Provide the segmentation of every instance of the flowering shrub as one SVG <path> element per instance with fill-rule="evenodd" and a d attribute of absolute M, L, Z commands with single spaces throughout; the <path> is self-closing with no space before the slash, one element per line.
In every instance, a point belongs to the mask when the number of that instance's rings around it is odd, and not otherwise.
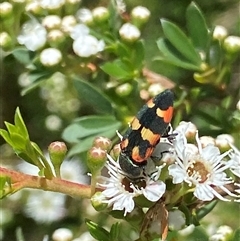
<path fill-rule="evenodd" d="M 56 141 L 50 144 L 47 151 L 42 151 L 40 146 L 31 140 L 27 126 L 24 121 L 19 108 L 15 109 L 14 124 L 5 121 L 6 129 L 0 129 L 0 134 L 8 145 L 2 145 L 2 150 L 6 149 L 3 156 L 5 159 L 10 146 L 19 159 L 25 161 L 15 165 L 4 160 L 0 168 L 0 192 L 3 199 L 1 211 L 2 217 L 1 240 L 9 239 L 9 228 L 19 212 L 28 222 L 30 218 L 38 224 L 56 224 L 50 231 L 46 228 L 38 237 L 29 236 L 29 240 L 75 241 L 80 240 L 196 240 L 238 240 L 240 231 L 236 224 L 231 228 L 227 226 L 217 227 L 222 223 L 216 223 L 215 231 L 208 236 L 203 231 L 198 238 L 197 226 L 204 225 L 201 218 L 211 214 L 218 201 L 235 208 L 240 201 L 240 153 L 237 141 L 239 137 L 240 119 L 239 84 L 234 74 L 234 64 L 237 63 L 240 50 L 240 37 L 232 35 L 222 26 L 209 27 L 200 8 L 193 2 L 186 8 L 186 30 L 182 30 L 178 25 L 166 19 L 161 19 L 163 36 L 157 39 L 156 45 L 158 49 L 149 62 L 145 56 L 150 43 L 144 37 L 144 31 L 152 14 L 146 7 L 138 6 L 129 11 L 123 0 L 111 1 L 108 7 L 99 6 L 92 9 L 87 8 L 78 0 L 38 1 L 13 1 L 0 3 L 2 28 L 0 35 L 1 53 L 4 61 L 16 60 L 24 65 L 24 71 L 19 77 L 18 82 L 22 89 L 22 94 L 26 95 L 34 89 L 39 88 L 41 98 L 45 100 L 47 109 L 51 114 L 45 119 L 45 124 L 49 131 L 63 130 L 62 139 L 67 143 Z M 141 169 L 141 175 L 134 178 L 123 170 L 119 162 L 123 149 L 119 144 L 123 139 L 125 129 L 142 104 L 165 89 L 172 89 L 175 95 L 172 125 L 163 133 L 155 133 L 158 137 L 162 136 L 150 155 L 139 165 L 133 162 L 127 157 L 132 171 Z M 150 61 L 167 70 L 173 70 L 180 75 L 174 81 L 150 69 Z M 151 132 L 139 123 L 138 134 L 145 140 L 151 141 Z M 17 222 L 16 240 L 24 240 L 25 232 L 23 222 Z M 137 135 L 133 142 L 139 150 L 146 147 L 140 146 Z M 181 71 L 192 76 L 186 80 L 181 79 Z M 154 113 L 164 119 L 164 111 L 158 108 L 160 112 Z M 142 117 L 145 113 L 146 105 L 140 112 Z M 115 222 L 121 218 L 127 225 L 122 222 Z M 147 114 L 144 119 L 149 120 Z M 86 225 L 82 225 L 84 219 Z"/>

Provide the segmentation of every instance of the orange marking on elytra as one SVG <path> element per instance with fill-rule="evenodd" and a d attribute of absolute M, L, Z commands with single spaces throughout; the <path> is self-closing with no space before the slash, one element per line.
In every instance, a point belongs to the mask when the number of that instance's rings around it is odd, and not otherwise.
<path fill-rule="evenodd" d="M 164 122 L 166 123 L 170 123 L 172 118 L 173 111 L 173 107 L 171 106 L 166 110 L 162 110 L 159 108 L 157 108 L 156 113 L 159 117 L 163 118 Z"/>
<path fill-rule="evenodd" d="M 147 102 L 147 106 L 150 108 L 154 107 L 155 106 L 155 102 L 154 104 L 153 99 L 151 99 Z"/>
<path fill-rule="evenodd" d="M 120 144 L 120 147 L 122 150 L 126 148 L 127 147 L 129 143 L 128 139 L 123 140 Z"/>
<path fill-rule="evenodd" d="M 131 126 L 132 130 L 138 130 L 141 126 L 141 125 L 138 119 L 136 118 L 134 118 L 131 123 Z"/>
<path fill-rule="evenodd" d="M 151 130 L 144 127 L 143 127 L 141 131 L 141 135 L 143 140 L 148 140 L 151 145 L 154 146 L 155 146 L 159 139 L 160 139 L 160 135 L 158 134 L 154 134 Z"/>

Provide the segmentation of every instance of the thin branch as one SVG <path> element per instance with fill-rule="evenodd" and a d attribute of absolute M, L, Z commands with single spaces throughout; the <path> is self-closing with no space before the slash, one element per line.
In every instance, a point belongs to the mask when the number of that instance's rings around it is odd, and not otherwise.
<path fill-rule="evenodd" d="M 90 198 L 91 196 L 91 186 L 72 182 L 58 178 L 53 177 L 52 179 L 48 179 L 44 177 L 30 175 L 0 167 L 0 176 L 5 177 L 9 177 L 11 180 L 11 186 L 7 187 L 6 188 L 5 193 L 13 193 L 22 189 L 25 188 L 41 189 L 41 190 L 57 192 L 66 194 L 75 198 Z"/>

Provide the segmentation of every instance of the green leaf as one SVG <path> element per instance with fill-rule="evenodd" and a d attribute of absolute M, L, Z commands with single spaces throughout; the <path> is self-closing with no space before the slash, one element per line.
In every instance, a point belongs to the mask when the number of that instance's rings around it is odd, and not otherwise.
<path fill-rule="evenodd" d="M 31 80 L 29 81 L 33 84 L 31 84 L 25 88 L 21 91 L 21 95 L 23 96 L 27 94 L 31 91 L 40 86 L 42 83 L 44 81 L 52 76 L 52 73 L 50 72 L 42 72 L 44 71 L 38 72 L 34 71 L 34 72 L 29 73 L 28 78 Z"/>
<path fill-rule="evenodd" d="M 116 223 L 112 225 L 110 232 L 110 240 L 113 241 L 117 241 L 119 240 L 118 236 L 119 238 L 119 231 L 120 231 L 119 229 L 120 223 Z"/>
<path fill-rule="evenodd" d="M 29 137 L 28 132 L 22 117 L 20 111 L 18 107 L 17 107 L 14 118 L 15 126 L 17 126 L 22 136 L 26 139 L 30 138 Z"/>
<path fill-rule="evenodd" d="M 93 106 L 96 111 L 102 113 L 108 114 L 112 114 L 113 112 L 111 101 L 104 93 L 99 90 L 93 85 L 82 80 L 74 78 L 76 79 L 72 80 L 74 81 L 74 86 L 75 86 L 80 98 L 88 103 Z"/>
<path fill-rule="evenodd" d="M 18 47 L 20 48 L 15 48 L 12 53 L 13 56 L 21 63 L 25 65 L 27 65 L 31 63 L 31 60 L 30 51 L 23 47 Z"/>
<path fill-rule="evenodd" d="M 134 50 L 133 55 L 132 63 L 134 67 L 134 69 L 142 69 L 144 59 L 145 55 L 145 50 L 143 41 L 137 41 L 134 46 Z"/>
<path fill-rule="evenodd" d="M 179 27 L 172 23 L 164 19 L 161 20 L 163 31 L 166 37 L 175 48 L 187 59 L 193 64 L 199 66 L 200 68 L 201 62 L 202 62 L 199 54 L 197 53 L 189 39 Z"/>
<path fill-rule="evenodd" d="M 239 227 L 236 231 L 235 229 L 234 238 L 233 236 L 233 241 L 239 241 L 240 237 L 240 229 Z"/>
<path fill-rule="evenodd" d="M 206 52 L 210 41 L 210 37 L 208 28 L 204 17 L 201 11 L 197 5 L 195 5 L 197 4 L 193 2 L 188 6 L 186 14 L 187 26 L 191 39 L 193 43 L 196 48 Z"/>
<path fill-rule="evenodd" d="M 2 129 L 0 129 L 0 134 L 8 144 L 12 146 L 12 144 L 11 137 L 10 137 L 8 132 L 6 130 Z"/>
<path fill-rule="evenodd" d="M 199 71 L 201 70 L 198 66 L 191 63 L 180 54 L 168 40 L 162 38 L 158 40 L 157 41 L 157 46 L 164 56 L 164 58 L 162 57 L 155 58 L 155 60 L 159 60 L 166 63 L 170 64 L 186 69 L 195 71 Z"/>
<path fill-rule="evenodd" d="M 122 79 L 127 79 L 131 78 L 132 74 L 133 74 L 131 70 L 129 68 L 129 66 L 128 66 L 119 59 L 116 59 L 116 60 L 112 62 L 108 62 L 100 66 L 101 69 L 106 73 L 112 77 L 116 78 L 117 80 Z"/>
<path fill-rule="evenodd" d="M 109 236 L 109 232 L 97 224 L 89 220 L 86 220 L 86 224 L 91 235 L 96 239 L 100 241 L 110 241 Z"/>
<path fill-rule="evenodd" d="M 77 119 L 63 131 L 63 136 L 62 134 L 63 139 L 67 141 L 72 143 L 77 142 L 81 139 L 89 136 L 99 134 L 107 131 L 112 129 L 116 131 L 121 125 L 121 123 L 117 121 L 114 117 L 110 116 L 103 116 L 94 115 L 90 116 L 85 116 Z"/>
<path fill-rule="evenodd" d="M 202 219 L 204 217 L 210 212 L 211 212 L 218 202 L 219 201 L 215 200 L 205 205 L 200 209 L 197 210 L 196 213 L 198 220 Z"/>

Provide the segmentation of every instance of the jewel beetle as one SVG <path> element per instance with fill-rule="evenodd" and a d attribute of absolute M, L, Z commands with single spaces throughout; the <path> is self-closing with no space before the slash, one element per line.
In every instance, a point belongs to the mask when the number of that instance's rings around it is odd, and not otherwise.
<path fill-rule="evenodd" d="M 141 179 L 142 176 L 144 176 L 144 170 L 147 165 L 147 160 L 151 155 L 155 147 L 159 142 L 161 137 L 165 135 L 172 118 L 173 112 L 173 103 L 174 97 L 172 91 L 168 90 L 165 90 L 151 99 L 141 108 L 137 114 L 130 123 L 129 127 L 126 132 L 123 136 L 120 143 L 120 147 L 121 151 L 119 157 L 119 164 L 123 172 L 128 178 L 132 180 Z"/>

